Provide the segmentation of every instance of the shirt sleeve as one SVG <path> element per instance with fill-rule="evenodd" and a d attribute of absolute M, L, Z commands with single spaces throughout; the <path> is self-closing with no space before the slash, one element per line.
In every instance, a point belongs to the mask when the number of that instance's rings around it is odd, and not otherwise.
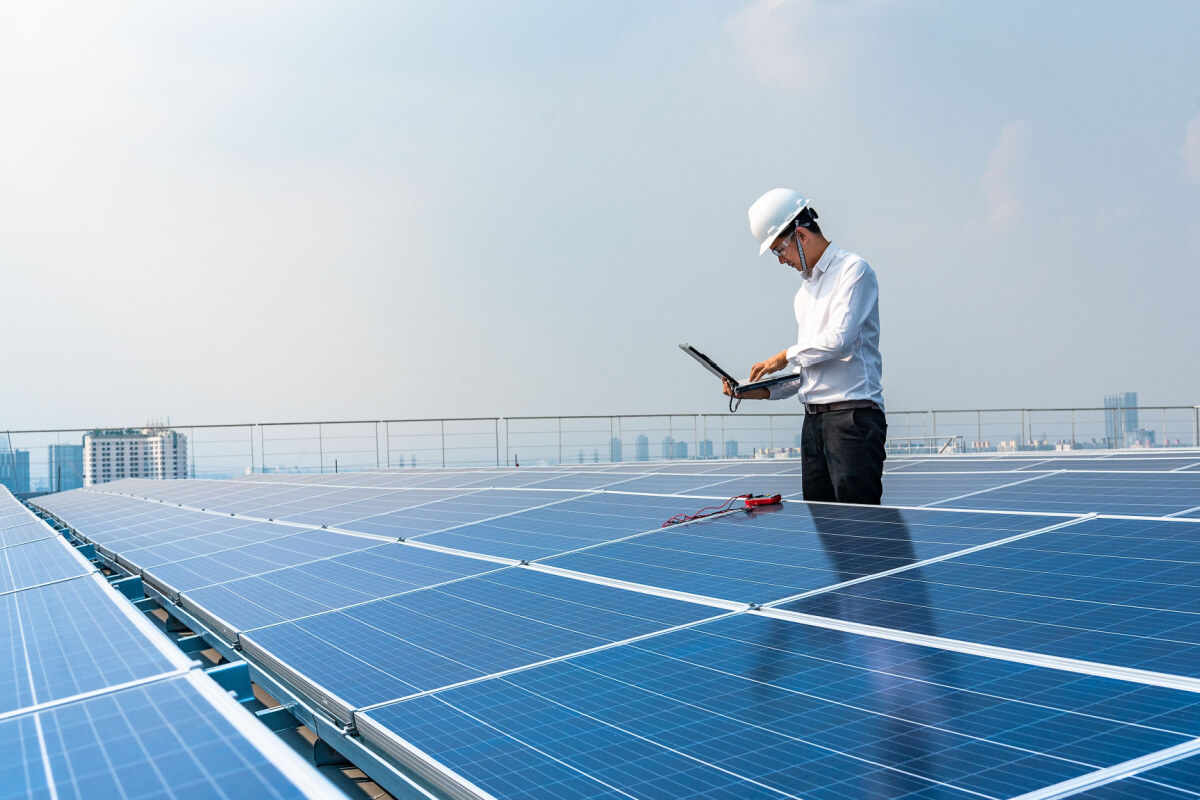
<path fill-rule="evenodd" d="M 878 286 L 876 276 L 865 261 L 858 260 L 845 267 L 834 290 L 828 325 L 809 340 L 802 340 L 787 350 L 787 358 L 793 366 L 806 367 L 828 360 L 842 358 L 849 355 L 867 317 L 878 301 Z"/>
<path fill-rule="evenodd" d="M 796 375 L 795 379 L 770 386 L 768 389 L 770 393 L 769 399 L 774 400 L 787 399 L 797 395 L 802 384 L 802 378 L 800 374 L 800 367 L 794 369 Z"/>

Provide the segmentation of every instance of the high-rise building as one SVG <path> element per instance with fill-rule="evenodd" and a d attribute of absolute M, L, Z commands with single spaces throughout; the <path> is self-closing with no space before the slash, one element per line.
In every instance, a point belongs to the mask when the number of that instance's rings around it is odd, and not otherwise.
<path fill-rule="evenodd" d="M 611 437 L 610 447 L 611 461 L 617 463 L 622 461 L 621 439 L 618 437 Z"/>
<path fill-rule="evenodd" d="M 714 456 L 714 445 L 713 441 L 709 439 L 705 439 L 700 441 L 698 445 L 698 457 L 702 459 L 713 458 Z"/>
<path fill-rule="evenodd" d="M 84 461 L 82 444 L 51 444 L 48 448 L 48 466 L 49 490 L 53 492 L 66 491 L 84 486 Z"/>
<path fill-rule="evenodd" d="M 1125 393 L 1106 396 L 1104 402 L 1105 411 L 1106 443 L 1107 447 L 1112 448 L 1127 446 L 1137 441 L 1138 427 L 1138 405 L 1136 392 L 1125 392 Z"/>
<path fill-rule="evenodd" d="M 738 442 L 735 440 L 726 440 L 724 444 L 724 458 L 738 458 Z"/>
<path fill-rule="evenodd" d="M 675 449 L 675 441 L 672 436 L 667 436 L 662 439 L 661 445 L 662 447 L 662 459 L 669 460 L 674 457 Z"/>
<path fill-rule="evenodd" d="M 5 437 L 0 437 L 0 483 L 14 493 L 30 491 L 30 463 L 28 450 L 13 450 L 9 444 L 9 440 Z"/>
<path fill-rule="evenodd" d="M 636 451 L 636 461 L 649 461 L 649 439 L 644 435 L 638 435 L 636 438 L 636 443 L 635 447 Z"/>
<path fill-rule="evenodd" d="M 187 477 L 187 437 L 175 431 L 161 428 L 95 430 L 85 435 L 83 447 L 84 485 L 89 486 L 125 478 L 179 479 Z"/>
<path fill-rule="evenodd" d="M 675 441 L 674 446 L 674 458 L 679 459 L 688 459 L 688 444 L 684 441 Z"/>

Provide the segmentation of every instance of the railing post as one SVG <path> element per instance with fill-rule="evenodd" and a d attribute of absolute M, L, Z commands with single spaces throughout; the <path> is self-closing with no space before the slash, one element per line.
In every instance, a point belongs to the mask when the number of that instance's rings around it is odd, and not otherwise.
<path fill-rule="evenodd" d="M 378 428 L 379 421 L 374 421 L 374 433 L 376 456 L 376 468 L 378 469 L 380 466 L 379 432 Z"/>
<path fill-rule="evenodd" d="M 693 458 L 699 458 L 699 450 L 698 446 L 699 438 L 698 439 L 699 431 L 699 415 L 697 414 L 693 419 L 693 447 L 694 445 L 693 454 Z"/>
<path fill-rule="evenodd" d="M 254 427 L 252 423 L 251 425 L 247 426 L 249 431 L 250 451 L 250 472 L 254 473 Z"/>
<path fill-rule="evenodd" d="M 510 445 L 510 439 L 509 418 L 504 418 L 506 431 L 505 442 L 505 465 L 507 466 L 511 462 Z"/>
<path fill-rule="evenodd" d="M 386 466 L 390 469 L 390 421 L 384 421 L 385 429 L 385 452 Z"/>
<path fill-rule="evenodd" d="M 444 427 L 445 419 L 439 420 L 440 426 L 441 457 L 441 465 L 443 469 L 446 466 L 445 459 L 445 436 Z"/>
<path fill-rule="evenodd" d="M 1076 432 L 1075 409 L 1071 409 L 1071 444 L 1072 450 L 1076 450 Z"/>
<path fill-rule="evenodd" d="M 936 409 L 931 412 L 931 419 L 933 440 L 935 443 L 938 439 L 937 435 L 936 416 Z"/>
<path fill-rule="evenodd" d="M 319 469 L 323 475 L 323 427 L 322 423 L 318 423 L 318 434 L 319 456 Z"/>
<path fill-rule="evenodd" d="M 498 428 L 499 419 L 494 417 L 494 440 L 496 456 L 496 466 L 500 466 L 500 450 Z"/>
<path fill-rule="evenodd" d="M 1167 412 L 1166 407 L 1163 407 L 1163 446 L 1165 447 L 1169 441 L 1168 437 L 1167 428 Z"/>
<path fill-rule="evenodd" d="M 561 416 L 557 418 L 558 442 L 558 457 L 557 464 L 561 466 L 563 462 L 562 453 L 562 419 Z"/>
<path fill-rule="evenodd" d="M 768 450 L 773 450 L 774 441 L 773 436 L 773 415 L 768 415 L 769 425 L 769 446 Z"/>

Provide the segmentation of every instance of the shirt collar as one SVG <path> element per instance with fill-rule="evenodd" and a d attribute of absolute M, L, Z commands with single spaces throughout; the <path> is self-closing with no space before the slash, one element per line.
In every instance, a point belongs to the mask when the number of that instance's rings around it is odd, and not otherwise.
<path fill-rule="evenodd" d="M 836 243 L 831 241 L 820 258 L 815 264 L 811 265 L 808 275 L 804 276 L 805 280 L 814 280 L 819 274 L 823 274 L 830 266 L 838 250 Z"/>

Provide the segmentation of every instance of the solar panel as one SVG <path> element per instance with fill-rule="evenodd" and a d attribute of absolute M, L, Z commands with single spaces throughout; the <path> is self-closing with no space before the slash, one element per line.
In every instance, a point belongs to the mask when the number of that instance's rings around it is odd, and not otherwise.
<path fill-rule="evenodd" d="M 629 582 L 747 603 L 766 604 L 800 592 L 904 566 L 914 562 L 1064 522 L 1064 518 L 1029 515 L 965 514 L 843 505 L 787 503 L 784 507 L 715 518 L 545 560 L 547 565 Z"/>
<path fill-rule="evenodd" d="M 0 791 L 4 797 L 27 797 L 218 798 L 259 797 L 263 798 L 336 797 L 342 796 L 315 772 L 204 676 L 194 673 L 102 695 L 0 721 L 0 744 L 6 753 Z"/>
<path fill-rule="evenodd" d="M 1079 800 L 1127 800 L 1132 797 L 1141 800 L 1194 800 L 1200 796 L 1200 756 L 1193 756 L 1140 772 L 1136 776 L 1116 781 L 1071 795 Z"/>
<path fill-rule="evenodd" d="M 883 502 L 888 505 L 911 506 L 924 506 L 956 498 L 962 498 L 961 507 L 971 507 L 969 496 L 978 494 L 997 487 L 1013 485 L 1021 482 L 1041 480 L 1045 473 L 1028 474 L 1005 472 L 979 472 L 956 473 L 924 473 L 888 472 L 883 475 Z M 1010 510 L 1022 510 L 1018 506 Z"/>
<path fill-rule="evenodd" d="M 99 576 L 90 575 L 0 596 L 0 637 L 6 657 L 0 660 L 0 713 L 188 668 L 188 659 L 165 641 L 147 635 L 155 629 L 111 590 Z"/>
<path fill-rule="evenodd" d="M 448 531 L 420 536 L 417 541 L 478 553 L 519 560 L 533 560 L 656 529 L 665 521 L 680 511 L 680 499 L 606 493 L 589 495 L 487 521 L 467 524 Z"/>
<path fill-rule="evenodd" d="M 389 543 L 314 563 L 286 568 L 186 592 L 181 598 L 184 607 L 203 616 L 231 642 L 239 632 L 362 603 L 501 568 L 495 563 L 457 556 L 398 543 Z"/>
<path fill-rule="evenodd" d="M 1188 521 L 1097 518 L 1007 544 L 981 550 L 893 576 L 868 580 L 847 588 L 802 599 L 783 606 L 788 610 L 1059 656 L 1200 678 L 1200 523 Z"/>
<path fill-rule="evenodd" d="M 419 506 L 345 523 L 341 527 L 347 530 L 403 538 L 415 536 L 568 500 L 578 493 L 529 490 L 478 490 L 468 494 L 458 495 L 432 505 Z"/>
<path fill-rule="evenodd" d="M 0 594 L 84 575 L 96 569 L 60 537 L 54 537 L 0 549 Z"/>
<path fill-rule="evenodd" d="M 389 599 L 256 630 L 240 637 L 245 652 L 261 662 L 271 662 L 310 681 L 327 708 L 346 720 L 350 710 L 583 650 L 720 614 L 713 608 L 660 597 L 654 597 L 524 569 L 508 569 Z"/>
<path fill-rule="evenodd" d="M 478 787 L 504 797 L 706 797 L 904 798 L 1010 796 L 1191 740 L 1197 727 L 1197 695 L 954 654 L 741 614 L 667 634 L 380 707 L 358 715 L 361 734 L 414 764 L 411 745 Z M 1077 712 L 1082 696 L 1089 699 L 1086 713 Z M 1187 718 L 1167 718 L 1187 708 Z"/>
<path fill-rule="evenodd" d="M 1116 514 L 1159 516 L 1175 513 L 1194 507 L 1200 495 L 1200 474 L 1181 473 L 1067 473 L 1048 475 L 1041 479 L 977 494 L 967 498 L 936 505 L 969 508 Z"/>

